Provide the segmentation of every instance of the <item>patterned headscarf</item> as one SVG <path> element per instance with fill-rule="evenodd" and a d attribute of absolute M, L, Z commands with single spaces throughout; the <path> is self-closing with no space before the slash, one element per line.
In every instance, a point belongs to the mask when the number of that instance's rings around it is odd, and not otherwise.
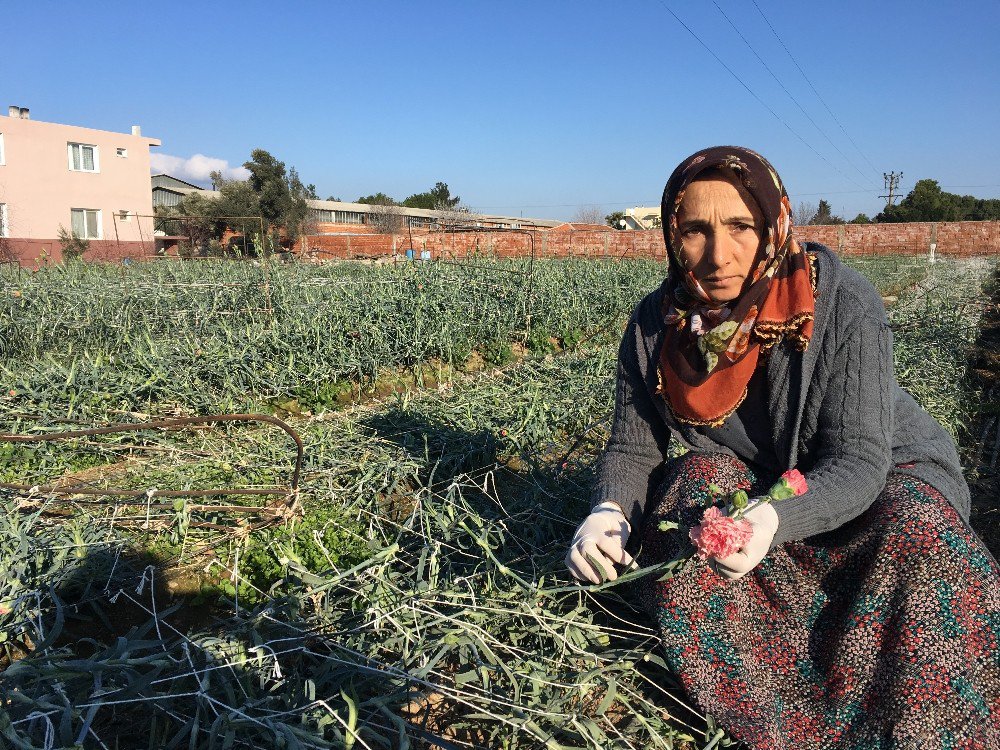
<path fill-rule="evenodd" d="M 799 350 L 805 350 L 813 330 L 815 280 L 812 262 L 791 235 L 791 209 L 788 196 L 775 170 L 762 156 L 746 148 L 725 146 L 702 150 L 684 160 L 674 171 L 666 184 L 661 205 L 662 224 L 670 266 L 664 285 L 663 308 L 666 331 L 659 357 L 659 384 L 657 391 L 666 399 L 675 417 L 684 424 L 719 426 L 734 412 L 746 396 L 748 384 L 762 353 L 785 338 Z M 688 186 L 706 170 L 730 171 L 763 213 L 765 227 L 757 254 L 739 297 L 721 305 L 712 302 L 692 272 L 685 269 L 683 241 L 676 216 Z"/>

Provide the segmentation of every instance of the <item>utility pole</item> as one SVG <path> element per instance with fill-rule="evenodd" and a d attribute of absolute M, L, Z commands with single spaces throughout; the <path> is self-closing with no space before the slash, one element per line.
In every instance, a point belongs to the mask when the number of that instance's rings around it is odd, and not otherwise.
<path fill-rule="evenodd" d="M 887 207 L 892 206 L 895 197 L 896 199 L 900 181 L 904 173 L 889 172 L 891 173 L 884 173 L 884 183 L 887 194 L 878 196 L 887 199 Z"/>

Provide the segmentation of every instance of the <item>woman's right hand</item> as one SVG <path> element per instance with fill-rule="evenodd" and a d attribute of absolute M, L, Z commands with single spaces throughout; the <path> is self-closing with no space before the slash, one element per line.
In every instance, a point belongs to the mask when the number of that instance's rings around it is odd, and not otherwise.
<path fill-rule="evenodd" d="M 613 502 L 605 502 L 595 507 L 577 529 L 565 559 L 565 564 L 573 576 L 581 582 L 599 583 L 616 580 L 618 575 L 614 565 L 630 565 L 634 561 L 624 548 L 630 533 L 630 527 L 621 508 Z"/>

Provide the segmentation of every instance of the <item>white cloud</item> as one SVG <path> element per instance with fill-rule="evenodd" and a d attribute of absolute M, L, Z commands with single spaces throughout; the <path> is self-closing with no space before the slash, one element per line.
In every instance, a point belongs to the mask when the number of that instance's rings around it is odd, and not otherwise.
<path fill-rule="evenodd" d="M 243 166 L 231 167 L 226 160 L 198 154 L 186 158 L 159 153 L 152 153 L 151 158 L 151 172 L 156 173 L 165 173 L 185 181 L 206 184 L 210 182 L 210 172 L 219 170 L 226 179 L 246 180 L 250 174 Z"/>

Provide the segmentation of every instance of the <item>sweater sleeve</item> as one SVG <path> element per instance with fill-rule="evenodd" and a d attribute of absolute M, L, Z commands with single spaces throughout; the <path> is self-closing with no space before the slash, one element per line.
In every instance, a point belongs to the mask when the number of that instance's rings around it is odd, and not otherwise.
<path fill-rule="evenodd" d="M 771 546 L 833 530 L 862 514 L 874 501 L 883 488 L 891 466 L 893 425 L 893 363 L 892 334 L 887 321 L 870 312 L 858 321 L 839 344 L 825 373 L 828 378 L 818 417 L 814 463 L 804 471 L 809 489 L 803 495 L 774 503 L 780 525 Z"/>
<path fill-rule="evenodd" d="M 626 329 L 619 352 L 618 359 L 614 415 L 609 441 L 598 463 L 596 484 L 593 492 L 591 507 L 607 501 L 615 502 L 621 506 L 633 530 L 640 526 L 644 515 L 647 498 L 665 457 L 670 435 L 668 428 L 657 411 L 645 381 L 645 372 L 640 363 L 639 349 L 642 339 L 635 317 Z"/>

